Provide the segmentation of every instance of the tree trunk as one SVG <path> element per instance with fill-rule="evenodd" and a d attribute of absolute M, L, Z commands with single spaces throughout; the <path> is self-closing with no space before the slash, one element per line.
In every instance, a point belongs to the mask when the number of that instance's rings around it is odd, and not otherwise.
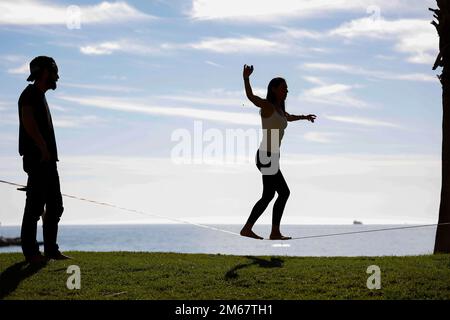
<path fill-rule="evenodd" d="M 450 98 L 449 94 L 448 81 L 444 81 L 443 86 L 443 119 L 442 163 L 442 181 L 440 205 L 438 225 L 436 233 L 435 246 L 434 253 L 450 253 L 450 224 L 444 225 L 440 225 L 446 223 L 450 223 L 450 209 L 449 205 L 450 193 L 450 185 L 449 151 L 449 127 L 450 123 L 449 114 L 450 114 L 449 105 Z"/>
<path fill-rule="evenodd" d="M 433 70 L 439 67 L 443 67 L 442 73 L 439 77 L 442 84 L 443 92 L 442 98 L 443 108 L 442 139 L 442 180 L 440 205 L 438 225 L 436 235 L 434 253 L 450 253 L 450 224 L 445 224 L 450 222 L 450 139 L 449 135 L 450 125 L 450 95 L 449 78 L 448 74 L 450 65 L 450 50 L 447 49 L 450 44 L 450 23 L 449 0 L 437 0 L 439 10 L 433 10 L 438 23 L 434 21 L 432 23 L 436 28 L 440 38 L 439 45 L 440 52 L 436 60 Z"/>

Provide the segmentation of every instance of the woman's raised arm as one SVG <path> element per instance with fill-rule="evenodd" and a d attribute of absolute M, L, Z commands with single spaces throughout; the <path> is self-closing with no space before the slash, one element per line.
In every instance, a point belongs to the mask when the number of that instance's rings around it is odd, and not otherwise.
<path fill-rule="evenodd" d="M 253 93 L 249 79 L 254 70 L 253 65 L 251 66 L 244 65 L 243 74 L 245 89 L 246 94 L 248 99 L 256 106 L 260 108 L 270 108 L 271 104 L 264 99 L 261 98 L 253 94 Z"/>

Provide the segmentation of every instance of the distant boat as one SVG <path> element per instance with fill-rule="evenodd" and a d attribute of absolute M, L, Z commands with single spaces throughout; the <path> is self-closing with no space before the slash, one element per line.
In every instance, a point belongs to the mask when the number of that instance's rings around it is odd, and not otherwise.
<path fill-rule="evenodd" d="M 360 221 L 354 220 L 353 223 L 355 225 L 361 225 L 364 224 Z"/>

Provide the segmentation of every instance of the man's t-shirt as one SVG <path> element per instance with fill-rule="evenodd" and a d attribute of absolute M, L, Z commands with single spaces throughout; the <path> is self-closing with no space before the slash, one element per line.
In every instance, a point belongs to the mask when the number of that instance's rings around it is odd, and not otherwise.
<path fill-rule="evenodd" d="M 31 159 L 36 160 L 41 160 L 41 154 L 40 150 L 32 138 L 27 133 L 22 122 L 22 110 L 23 106 L 28 105 L 32 107 L 33 116 L 36 122 L 38 129 L 47 145 L 50 155 L 52 161 L 58 161 L 58 158 L 56 142 L 51 116 L 45 96 L 45 94 L 34 85 L 30 83 L 22 93 L 19 99 L 18 104 L 20 126 L 19 129 L 19 154 Z"/>

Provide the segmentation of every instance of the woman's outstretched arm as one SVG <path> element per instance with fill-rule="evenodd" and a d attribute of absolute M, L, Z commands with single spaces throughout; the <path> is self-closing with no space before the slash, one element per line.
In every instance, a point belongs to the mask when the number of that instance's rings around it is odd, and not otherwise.
<path fill-rule="evenodd" d="M 243 74 L 245 89 L 246 94 L 248 99 L 256 106 L 260 108 L 270 108 L 271 104 L 266 100 L 259 97 L 253 94 L 253 93 L 250 82 L 250 76 L 253 72 L 254 68 L 251 66 L 244 65 Z"/>
<path fill-rule="evenodd" d="M 292 115 L 286 112 L 285 111 L 285 115 L 288 122 L 291 122 L 301 120 L 307 120 L 313 123 L 314 123 L 315 119 L 316 119 L 316 115 L 312 114 L 308 115 Z"/>

